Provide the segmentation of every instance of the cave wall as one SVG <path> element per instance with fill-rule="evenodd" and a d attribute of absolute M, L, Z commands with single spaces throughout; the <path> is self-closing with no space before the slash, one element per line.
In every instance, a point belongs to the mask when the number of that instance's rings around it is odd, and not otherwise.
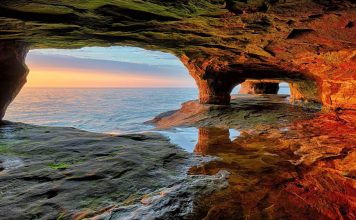
<path fill-rule="evenodd" d="M 0 45 L 0 120 L 2 120 L 5 114 L 6 110 L 8 106 L 18 94 L 25 83 L 28 72 L 27 66 L 25 64 L 25 58 L 28 51 L 27 44 L 12 42 L 1 42 Z"/>

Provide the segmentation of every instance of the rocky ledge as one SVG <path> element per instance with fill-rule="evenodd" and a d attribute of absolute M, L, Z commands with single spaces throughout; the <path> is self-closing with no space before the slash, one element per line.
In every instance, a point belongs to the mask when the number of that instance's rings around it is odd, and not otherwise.
<path fill-rule="evenodd" d="M 231 101 L 230 105 L 226 106 L 222 105 L 200 104 L 198 100 L 189 101 L 182 104 L 180 109 L 167 112 L 159 115 L 146 123 L 152 123 L 159 129 L 166 129 L 179 126 L 208 127 L 233 128 L 240 129 L 255 128 L 256 125 L 261 126 L 271 127 L 280 125 L 282 123 L 288 126 L 293 121 L 315 117 L 322 109 L 320 105 L 312 103 L 308 105 L 304 103 L 290 104 L 288 95 L 236 95 Z"/>
<path fill-rule="evenodd" d="M 122 136 L 92 133 L 70 128 L 43 127 L 14 123 L 4 123 L 0 127 L 0 219 L 80 219 L 98 216 L 103 218 L 113 212 L 114 216 L 129 217 L 136 216 L 146 217 L 152 215 L 153 208 L 162 208 L 161 212 L 154 215 L 166 218 L 182 215 L 187 216 L 192 213 L 192 201 L 200 195 L 212 192 L 227 185 L 226 178 L 229 174 L 223 173 L 213 176 L 192 175 L 187 178 L 187 168 L 201 161 L 181 149 L 169 143 L 167 139 L 158 134 L 151 133 L 126 135 Z M 143 206 L 152 205 L 152 209 L 142 209 Z"/>

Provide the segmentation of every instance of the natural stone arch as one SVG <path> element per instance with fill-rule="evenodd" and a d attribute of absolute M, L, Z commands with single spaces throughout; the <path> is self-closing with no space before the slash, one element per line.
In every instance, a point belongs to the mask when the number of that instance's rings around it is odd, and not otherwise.
<path fill-rule="evenodd" d="M 193 60 L 183 56 L 181 60 L 185 64 L 191 75 L 195 80 L 199 90 L 199 99 L 201 104 L 220 104 L 224 105 L 229 104 L 231 98 L 230 94 L 234 87 L 240 84 L 242 86 L 240 94 L 278 94 L 279 82 L 288 82 L 291 90 L 291 101 L 309 101 L 321 103 L 320 89 L 317 78 L 310 76 L 310 72 L 296 71 L 294 67 L 282 67 L 277 65 L 260 63 L 233 63 L 235 60 L 223 61 L 211 57 L 207 63 L 205 59 L 198 58 Z"/>
<path fill-rule="evenodd" d="M 290 80 L 292 79 L 278 80 L 266 80 L 268 79 L 260 80 L 252 80 L 250 79 L 241 84 L 241 88 L 238 94 L 278 94 L 279 88 L 279 84 L 282 82 L 287 82 L 290 90 L 290 102 L 293 103 L 299 102 L 306 103 L 304 102 L 315 103 L 322 103 L 320 93 L 320 89 L 317 84 L 313 79 L 307 79 L 299 78 L 301 79 L 296 79 Z"/>
<path fill-rule="evenodd" d="M 338 95 L 337 92 L 352 93 L 354 87 L 348 82 L 339 81 L 336 86 L 332 80 L 324 81 L 315 77 L 309 77 L 310 73 L 296 71 L 292 68 L 282 67 L 275 65 L 260 63 L 249 63 L 241 64 L 231 60 L 226 61 L 213 57 L 209 58 L 203 57 L 195 57 L 192 59 L 185 55 L 179 57 L 180 59 L 187 68 L 191 76 L 195 79 L 199 92 L 199 99 L 201 104 L 214 104 L 225 105 L 229 104 L 231 97 L 231 92 L 234 87 L 242 83 L 243 86 L 249 83 L 251 85 L 265 85 L 269 82 L 277 86 L 279 81 L 287 81 L 291 89 L 291 102 L 300 101 L 317 102 L 333 108 L 353 106 L 353 102 L 348 103 L 344 103 L 342 99 L 332 98 L 333 95 Z M 17 94 L 25 83 L 28 70 L 24 62 L 25 57 L 28 50 L 28 44 L 12 41 L 6 41 L 1 43 L 1 49 L 4 55 L 0 58 L 0 65 L 2 65 L 1 74 L 2 89 L 0 107 L 1 119 L 4 115 L 7 107 Z M 351 95 L 349 100 L 354 100 Z M 347 82 L 352 86 L 347 86 Z"/>

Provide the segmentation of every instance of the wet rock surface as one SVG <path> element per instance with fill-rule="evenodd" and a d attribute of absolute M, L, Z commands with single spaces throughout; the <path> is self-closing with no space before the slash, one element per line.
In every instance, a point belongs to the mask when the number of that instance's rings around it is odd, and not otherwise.
<path fill-rule="evenodd" d="M 305 106 L 291 105 L 284 96 L 239 96 L 232 101 L 232 106 L 202 105 L 194 101 L 183 104 L 183 109 L 163 114 L 154 120 L 160 129 L 178 126 L 198 128 L 197 143 L 194 149 L 194 156 L 173 145 L 164 137 L 156 133 L 137 134 L 118 136 L 85 132 L 71 128 L 52 128 L 10 123 L 1 126 L 0 133 L 0 184 L 0 217 L 6 219 L 80 219 L 94 217 L 98 219 L 253 219 L 354 219 L 356 215 L 356 112 L 348 110 L 340 110 L 336 112 L 325 112 Z M 235 135 L 231 136 L 231 130 L 236 130 Z"/>
<path fill-rule="evenodd" d="M 160 191 L 149 194 L 141 200 L 141 204 L 137 204 L 132 206 L 124 206 L 117 209 L 113 209 L 111 213 L 98 216 L 99 218 L 122 219 L 196 219 L 195 208 L 199 203 L 200 199 L 204 198 L 205 195 L 209 195 L 224 189 L 228 187 L 228 182 L 229 172 L 221 169 L 219 172 L 213 175 L 189 175 L 188 178 L 172 186 L 161 189 Z"/>
<path fill-rule="evenodd" d="M 0 126 L 0 193 L 0 219 L 68 219 L 90 217 L 121 204 L 132 204 L 140 200 L 142 196 L 156 190 L 173 184 L 185 176 L 184 169 L 189 162 L 189 154 L 169 143 L 168 140 L 157 134 L 143 134 L 119 136 L 91 133 L 71 128 L 61 128 L 41 127 L 22 124 L 8 123 Z"/>
<path fill-rule="evenodd" d="M 158 126 L 165 127 L 181 125 L 190 126 L 196 125 L 199 129 L 198 142 L 195 147 L 195 153 L 202 155 L 217 156 L 219 160 L 210 161 L 191 168 L 189 174 L 198 174 L 213 175 L 224 169 L 229 172 L 229 187 L 220 191 L 204 197 L 195 208 L 196 219 L 266 219 L 352 219 L 356 217 L 356 182 L 355 178 L 356 146 L 356 111 L 348 111 L 327 113 L 323 112 L 314 112 L 309 109 L 291 105 L 275 98 L 263 96 L 254 96 L 247 101 L 244 97 L 233 100 L 232 108 L 237 101 L 245 104 L 241 106 L 236 105 L 234 111 L 228 113 L 223 109 L 212 106 L 202 106 L 200 110 L 187 112 L 184 105 L 192 105 L 192 103 L 183 104 L 183 109 L 179 110 L 173 114 L 156 120 Z M 237 137 L 231 138 L 230 132 L 232 128 L 240 132 Z M 273 108 L 262 110 L 256 103 L 266 106 L 270 103 Z M 255 110 L 249 108 L 250 118 L 243 118 L 249 106 L 253 106 Z M 255 113 L 265 114 L 264 117 Z M 269 111 L 274 117 L 270 118 Z"/>
<path fill-rule="evenodd" d="M 181 109 L 161 114 L 151 121 L 147 122 L 155 124 L 157 128 L 162 129 L 177 126 L 212 127 L 231 128 L 255 128 L 255 126 L 261 127 L 282 124 L 288 125 L 292 121 L 313 117 L 321 110 L 321 106 L 312 104 L 308 107 L 305 105 L 292 105 L 289 101 L 288 96 L 284 95 L 237 95 L 231 100 L 231 104 L 226 106 L 216 105 L 203 105 L 196 101 L 190 101 L 183 103 Z"/>

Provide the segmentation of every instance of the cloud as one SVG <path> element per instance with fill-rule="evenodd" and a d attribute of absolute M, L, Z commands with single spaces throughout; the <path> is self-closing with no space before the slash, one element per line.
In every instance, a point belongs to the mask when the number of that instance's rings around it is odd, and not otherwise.
<path fill-rule="evenodd" d="M 79 49 L 36 49 L 31 51 L 32 54 L 53 55 L 61 55 L 68 56 L 76 58 L 89 59 L 124 62 L 128 63 L 141 64 L 152 65 L 183 66 L 183 65 L 174 55 L 157 51 L 152 51 L 139 48 L 135 47 L 121 47 L 115 46 L 113 47 L 86 47 Z"/>
<path fill-rule="evenodd" d="M 137 83 L 137 86 L 151 86 L 186 87 L 194 87 L 195 83 L 182 63 L 176 57 L 159 52 L 149 51 L 138 48 L 133 48 L 115 47 L 115 56 L 107 56 L 102 49 L 107 49 L 106 54 L 110 54 L 111 48 L 89 48 L 91 52 L 85 53 L 85 48 L 79 50 L 65 50 L 51 49 L 31 50 L 26 58 L 26 62 L 30 69 L 30 80 L 28 84 L 46 86 L 56 86 L 71 85 L 71 87 L 76 85 L 85 86 L 98 86 L 105 87 L 105 85 L 112 87 L 116 85 L 119 87 L 125 86 L 125 82 L 132 87 Z M 126 51 L 130 51 L 125 59 L 119 58 L 119 54 L 125 53 L 120 50 Z M 124 60 L 129 58 L 129 63 Z M 138 58 L 133 61 L 133 57 Z"/>

